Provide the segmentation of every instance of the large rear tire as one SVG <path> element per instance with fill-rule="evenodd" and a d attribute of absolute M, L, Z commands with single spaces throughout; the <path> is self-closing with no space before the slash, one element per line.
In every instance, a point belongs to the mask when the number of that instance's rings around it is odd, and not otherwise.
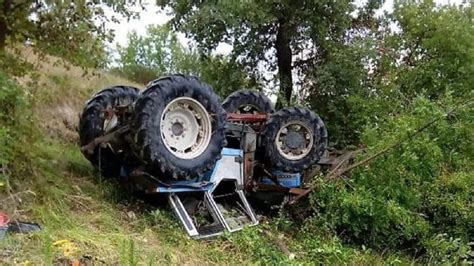
<path fill-rule="evenodd" d="M 202 82 L 196 77 L 180 75 L 173 75 L 158 79 L 150 83 L 140 96 L 136 103 L 132 127 L 135 151 L 144 164 L 152 171 L 158 171 L 166 176 L 176 179 L 186 179 L 200 177 L 213 168 L 220 155 L 222 149 L 226 144 L 224 133 L 224 127 L 226 114 L 220 103 L 219 97 L 215 94 L 210 86 Z"/>
<path fill-rule="evenodd" d="M 95 139 L 103 135 L 106 131 L 111 130 L 112 120 L 107 120 L 105 111 L 108 109 L 113 109 L 120 106 L 126 106 L 132 104 L 137 99 L 139 92 L 137 88 L 126 86 L 114 86 L 102 90 L 95 94 L 91 99 L 86 102 L 86 105 L 81 114 L 80 118 L 78 131 L 80 139 L 81 146 L 87 145 Z M 97 168 L 104 177 L 110 178 L 119 176 L 122 162 L 118 155 L 114 152 L 110 146 L 97 146 L 92 153 L 84 152 L 84 156 Z"/>
<path fill-rule="evenodd" d="M 229 113 L 257 114 L 260 113 L 273 113 L 274 109 L 273 105 L 268 97 L 261 92 L 253 90 L 240 90 L 234 92 L 227 97 L 224 101 L 222 105 L 225 110 Z"/>
<path fill-rule="evenodd" d="M 273 114 L 266 124 L 262 146 L 265 148 L 265 157 L 275 168 L 289 172 L 298 172 L 307 169 L 319 161 L 326 148 L 328 135 L 324 124 L 319 116 L 307 108 L 295 107 L 288 107 L 280 110 Z"/>

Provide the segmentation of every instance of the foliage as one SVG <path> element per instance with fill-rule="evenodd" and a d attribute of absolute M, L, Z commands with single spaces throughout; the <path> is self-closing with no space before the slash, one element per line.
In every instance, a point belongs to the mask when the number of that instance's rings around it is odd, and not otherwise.
<path fill-rule="evenodd" d="M 288 256 L 281 252 L 275 244 L 269 239 L 264 237 L 261 230 L 269 230 L 264 228 L 266 226 L 262 225 L 263 229 L 253 228 L 248 228 L 241 233 L 243 234 L 235 234 L 226 236 L 227 240 L 234 245 L 239 252 L 246 253 L 250 254 L 254 260 L 259 261 L 260 263 L 269 265 L 274 264 L 286 264 L 290 262 Z"/>
<path fill-rule="evenodd" d="M 364 126 L 382 122 L 393 115 L 404 111 L 419 94 L 431 100 L 442 99 L 447 93 L 457 98 L 471 97 L 474 68 L 474 29 L 472 25 L 472 6 L 437 6 L 431 1 L 423 1 L 417 4 L 400 1 L 395 7 L 393 14 L 381 17 L 377 23 L 378 27 L 369 31 L 350 47 L 356 52 L 348 56 L 348 61 L 336 60 L 335 70 L 324 71 L 321 77 L 330 76 L 329 82 L 324 82 L 319 86 L 333 88 L 332 83 L 342 86 L 345 91 L 340 97 L 328 98 L 335 96 L 330 88 L 326 97 L 316 94 L 315 107 L 325 105 L 333 109 L 321 113 L 323 117 L 328 116 L 335 119 L 329 122 L 344 126 L 338 131 L 331 131 L 332 135 L 340 142 L 357 142 Z M 355 67 L 345 68 L 352 69 L 347 75 L 341 75 L 340 68 L 358 58 L 363 64 L 364 72 L 360 72 L 360 65 L 352 63 Z M 392 29 L 398 26 L 398 30 Z M 345 114 L 339 113 L 345 110 Z"/>
<path fill-rule="evenodd" d="M 40 0 L 36 1 L 20 0 L 16 1 L 10 0 L 0 0 L 0 53 L 4 53 L 8 46 L 13 47 L 18 43 L 24 43 L 34 46 L 39 51 L 54 55 L 60 56 L 77 65 L 87 67 L 99 67 L 107 60 L 103 42 L 112 40 L 113 35 L 104 25 L 110 21 L 117 21 L 116 16 L 109 17 L 104 13 L 104 8 L 111 8 L 119 14 L 129 17 L 137 14 L 129 11 L 128 4 L 124 1 L 119 2 L 107 0 L 95 1 L 54 1 Z M 130 1 L 130 4 L 134 5 L 136 1 Z"/>
<path fill-rule="evenodd" d="M 250 73 L 262 77 L 261 69 L 271 72 L 278 70 L 279 94 L 279 105 L 290 103 L 293 90 L 293 77 L 292 72 L 304 73 L 306 69 L 323 64 L 330 58 L 332 47 L 343 43 L 346 31 L 352 26 L 353 17 L 349 14 L 355 9 L 350 1 L 307 1 L 299 2 L 285 0 L 265 1 L 250 1 L 243 4 L 238 1 L 215 1 L 193 2 L 178 0 L 174 1 L 157 1 L 163 7 L 171 7 L 174 16 L 172 22 L 176 29 L 183 31 L 195 40 L 199 48 L 206 53 L 210 53 L 221 42 L 233 45 L 232 58 L 242 63 Z"/>
<path fill-rule="evenodd" d="M 180 43 L 176 35 L 169 30 L 167 26 L 149 26 L 147 29 L 147 36 L 139 36 L 135 31 L 128 34 L 128 44 L 124 47 L 118 45 L 117 49 L 119 56 L 118 62 L 119 66 L 119 71 L 123 73 L 125 77 L 141 83 L 145 84 L 156 78 L 157 74 L 174 73 L 183 72 L 188 65 L 193 65 L 197 59 L 196 55 L 191 53 L 187 57 L 185 49 Z"/>
<path fill-rule="evenodd" d="M 14 54 L 8 53 L 1 53 L 0 51 L 0 68 L 2 73 L 3 71 L 3 75 L 7 75 L 6 74 L 18 77 L 23 76 L 27 73 L 31 73 L 34 69 L 34 65 L 28 62 L 24 59 Z"/>
<path fill-rule="evenodd" d="M 357 97 L 362 94 L 366 93 L 368 88 L 364 87 L 365 79 L 367 79 L 367 70 L 362 59 L 366 56 L 369 49 L 368 45 L 361 40 L 358 40 L 349 45 L 343 45 L 332 51 L 332 55 L 326 64 L 309 69 L 305 79 L 308 85 L 302 93 L 309 96 L 302 102 L 308 105 L 318 113 L 322 117 L 326 124 L 332 145 L 339 147 L 343 147 L 349 144 L 358 144 L 361 131 L 364 124 L 359 117 L 364 116 L 372 115 L 365 110 L 359 113 L 355 112 L 359 106 L 353 106 L 353 98 Z"/>
<path fill-rule="evenodd" d="M 25 91 L 11 80 L 4 74 L 0 71 L 0 164 L 0 182 L 4 185 L 7 183 L 10 175 L 15 175 L 26 174 L 30 172 L 29 165 L 33 156 L 29 149 L 34 143 L 37 136 L 36 133 L 31 112 L 31 106 Z"/>
<path fill-rule="evenodd" d="M 119 59 L 117 61 L 118 67 L 114 68 L 113 72 L 140 83 L 145 84 L 160 76 L 168 74 L 177 73 L 189 74 L 197 76 L 212 85 L 216 92 L 223 96 L 227 95 L 233 91 L 243 88 L 252 88 L 256 86 L 256 81 L 242 71 L 239 64 L 230 60 L 228 57 L 217 55 L 201 56 L 197 51 L 184 47 L 178 40 L 176 33 L 172 32 L 168 25 L 161 26 L 152 26 L 148 27 L 146 36 L 140 36 L 135 32 L 128 34 L 128 44 L 124 47 L 118 46 Z"/>
<path fill-rule="evenodd" d="M 322 182 L 318 191 L 312 195 L 311 201 L 316 213 L 307 224 L 326 229 L 341 236 L 345 241 L 378 249 L 398 249 L 408 251 L 414 255 L 424 255 L 423 258 L 429 261 L 443 262 L 447 259 L 452 262 L 468 261 L 468 243 L 473 234 L 474 218 L 472 214 L 474 209 L 472 163 L 474 157 L 472 143 L 474 132 L 474 125 L 471 119 L 474 113 L 472 103 L 459 106 L 455 114 L 446 117 L 446 111 L 437 104 L 419 96 L 404 113 L 390 118 L 376 126 L 367 127 L 363 135 L 369 154 L 381 149 L 395 142 L 434 118 L 442 119 L 416 137 L 409 140 L 406 144 L 372 163 L 364 169 L 357 170 L 349 180 L 342 180 L 332 183 Z M 449 106 L 457 106 L 453 103 Z M 446 236 L 441 238 L 437 235 Z"/>
<path fill-rule="evenodd" d="M 473 73 L 474 69 L 474 29 L 472 25 L 472 18 L 473 6 L 462 7 L 450 6 L 436 8 L 432 1 L 425 1 L 415 6 L 401 2 L 396 8 L 393 16 L 399 23 L 403 31 L 403 38 L 398 41 L 399 49 L 405 49 L 408 53 L 403 57 L 402 70 L 399 79 L 401 92 L 409 96 L 423 91 L 431 99 L 442 97 L 447 90 L 452 91 L 454 96 L 464 96 L 472 90 L 470 86 L 474 81 Z"/>

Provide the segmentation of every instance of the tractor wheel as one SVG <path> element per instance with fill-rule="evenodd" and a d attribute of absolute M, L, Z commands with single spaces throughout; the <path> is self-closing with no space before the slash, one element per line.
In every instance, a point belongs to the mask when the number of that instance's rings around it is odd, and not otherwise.
<path fill-rule="evenodd" d="M 150 170 L 157 170 L 164 175 L 177 179 L 187 179 L 201 176 L 214 167 L 215 163 L 221 156 L 221 150 L 226 144 L 224 133 L 224 127 L 226 114 L 220 103 L 219 97 L 215 94 L 210 86 L 202 82 L 196 77 L 180 75 L 174 75 L 158 79 L 150 83 L 137 100 L 132 125 L 135 150 L 138 156 Z"/>
<path fill-rule="evenodd" d="M 139 92 L 137 88 L 126 86 L 114 86 L 102 90 L 94 95 L 91 99 L 87 101 L 80 118 L 78 131 L 80 139 L 81 146 L 87 145 L 96 138 L 101 136 L 108 131 L 112 130 L 117 124 L 117 118 L 115 115 L 108 119 L 106 117 L 106 110 L 115 108 L 119 106 L 126 106 L 132 104 L 138 96 Z M 97 146 L 92 154 L 84 152 L 84 156 L 100 171 L 103 176 L 109 178 L 118 176 L 122 165 L 121 161 L 109 146 Z"/>
<path fill-rule="evenodd" d="M 274 109 L 270 99 L 261 92 L 252 90 L 239 90 L 229 95 L 222 104 L 224 109 L 229 113 L 257 114 L 260 113 L 273 113 Z"/>
<path fill-rule="evenodd" d="M 280 110 L 273 114 L 266 124 L 262 146 L 265 147 L 265 156 L 273 167 L 289 172 L 298 172 L 306 169 L 318 162 L 327 146 L 327 132 L 324 124 L 318 115 L 306 108 L 296 107 L 288 107 Z"/>

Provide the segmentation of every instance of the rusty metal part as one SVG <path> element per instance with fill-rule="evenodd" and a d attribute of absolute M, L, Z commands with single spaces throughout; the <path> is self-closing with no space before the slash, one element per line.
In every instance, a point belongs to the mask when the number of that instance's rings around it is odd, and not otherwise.
<path fill-rule="evenodd" d="M 100 111 L 105 114 L 105 119 L 109 119 L 113 117 L 116 113 L 116 110 L 114 108 L 110 107 L 106 108 Z"/>
<path fill-rule="evenodd" d="M 254 123 L 265 122 L 269 119 L 270 115 L 268 114 L 244 114 L 232 113 L 228 113 L 227 116 L 227 120 L 231 122 L 239 122 Z"/>
<path fill-rule="evenodd" d="M 263 191 L 279 192 L 292 195 L 299 195 L 303 194 L 306 190 L 305 189 L 297 188 L 289 188 L 279 185 L 273 185 L 267 184 L 258 183 L 254 184 L 256 191 L 265 192 Z"/>
<path fill-rule="evenodd" d="M 106 116 L 104 117 L 108 118 L 112 117 L 114 115 L 119 114 L 123 114 L 131 111 L 131 105 L 120 105 L 118 106 L 112 107 L 108 107 L 101 110 L 101 112 L 105 114 Z"/>
<path fill-rule="evenodd" d="M 306 189 L 298 188 L 291 188 L 289 191 L 290 194 L 299 195 L 303 194 L 304 192 L 305 194 Z"/>
<path fill-rule="evenodd" d="M 108 134 L 95 138 L 94 140 L 87 144 L 81 147 L 81 152 L 84 152 L 88 154 L 93 154 L 96 147 L 101 144 L 110 142 L 112 140 L 117 137 L 117 136 L 126 132 L 129 130 L 129 126 L 124 126 Z"/>
<path fill-rule="evenodd" d="M 322 157 L 318 163 L 320 165 L 326 165 L 330 166 L 331 170 L 338 166 L 341 162 L 348 164 L 352 161 L 355 157 L 356 152 L 352 151 L 331 151 L 333 152 L 329 152 L 324 156 Z"/>
<path fill-rule="evenodd" d="M 278 192 L 287 193 L 291 190 L 288 188 L 283 186 L 277 185 L 264 184 L 260 183 L 256 183 L 254 184 L 256 192 L 257 191 L 263 192 L 265 191 L 269 191 Z"/>

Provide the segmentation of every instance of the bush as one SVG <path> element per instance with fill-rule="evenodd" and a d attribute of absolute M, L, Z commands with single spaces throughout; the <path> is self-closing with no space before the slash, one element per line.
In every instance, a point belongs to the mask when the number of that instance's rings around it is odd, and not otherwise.
<path fill-rule="evenodd" d="M 448 236 L 456 236 L 468 240 L 474 236 L 474 172 L 458 172 L 451 174 L 442 175 L 433 182 L 428 189 L 425 195 L 426 198 L 423 203 L 422 210 L 427 216 L 434 226 L 439 229 L 439 233 L 447 233 Z"/>
<path fill-rule="evenodd" d="M 368 153 L 371 154 L 399 140 L 432 119 L 439 118 L 439 121 L 400 147 L 375 160 L 369 165 L 354 172 L 350 180 L 340 180 L 336 182 L 322 182 L 319 191 L 311 195 L 311 202 L 317 213 L 306 222 L 316 228 L 324 228 L 339 235 L 344 241 L 381 250 L 388 248 L 408 251 L 414 255 L 422 255 L 436 261 L 462 261 L 467 257 L 467 243 L 473 235 L 474 221 L 474 191 L 472 169 L 473 154 L 472 139 L 474 132 L 472 117 L 474 109 L 468 105 L 459 110 L 455 114 L 447 116 L 445 110 L 426 98 L 418 97 L 405 113 L 390 118 L 384 123 L 366 129 L 362 137 L 368 148 Z M 456 245 L 456 248 L 442 248 L 447 245 Z M 441 234 L 445 235 L 442 239 L 435 237 Z M 449 97 L 444 98 L 449 104 Z"/>
<path fill-rule="evenodd" d="M 24 90 L 8 78 L 6 74 L 0 72 L 0 150 L 0 164 L 1 168 L 0 177 L 0 183 L 6 183 L 9 175 L 19 176 L 23 174 L 29 173 L 29 167 L 32 156 L 31 151 L 35 141 L 35 126 L 31 111 L 31 107 Z"/>

